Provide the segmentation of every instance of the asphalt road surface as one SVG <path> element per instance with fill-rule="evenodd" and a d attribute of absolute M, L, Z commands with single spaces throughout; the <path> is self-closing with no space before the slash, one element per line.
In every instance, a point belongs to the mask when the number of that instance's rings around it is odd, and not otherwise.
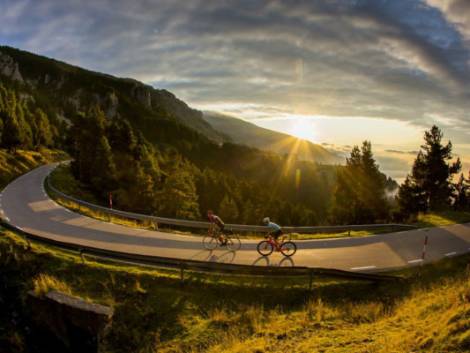
<path fill-rule="evenodd" d="M 58 205 L 47 196 L 43 186 L 44 179 L 55 166 L 47 165 L 38 168 L 20 177 L 7 186 L 0 195 L 0 215 L 11 224 L 27 232 L 43 237 L 69 243 L 122 252 L 185 259 L 264 266 L 301 266 L 331 268 L 353 271 L 377 272 L 402 267 L 419 265 L 423 263 L 421 259 L 424 239 L 427 234 L 428 238 L 427 252 L 424 263 L 465 253 L 470 251 L 470 224 L 465 224 L 376 235 L 359 238 L 296 241 L 299 251 L 291 258 L 285 258 L 279 253 L 274 253 L 269 257 L 260 257 L 256 250 L 257 240 L 242 240 L 242 248 L 235 252 L 220 248 L 210 252 L 202 247 L 202 237 L 176 234 L 132 228 L 100 221 L 74 213 Z"/>

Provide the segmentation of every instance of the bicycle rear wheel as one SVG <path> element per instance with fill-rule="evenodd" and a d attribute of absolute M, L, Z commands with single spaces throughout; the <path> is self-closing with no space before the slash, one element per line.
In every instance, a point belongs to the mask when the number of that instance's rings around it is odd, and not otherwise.
<path fill-rule="evenodd" d="M 281 244 L 280 249 L 281 253 L 285 256 L 289 257 L 295 254 L 297 249 L 297 248 L 296 244 L 290 241 L 289 241 Z"/>
<path fill-rule="evenodd" d="M 213 250 L 217 247 L 218 243 L 218 242 L 217 238 L 209 235 L 206 235 L 203 239 L 203 245 L 205 249 L 209 250 Z"/>
<path fill-rule="evenodd" d="M 233 234 L 229 235 L 226 235 L 227 244 L 227 248 L 230 250 L 235 251 L 239 250 L 241 246 L 241 242 L 238 236 Z"/>
<path fill-rule="evenodd" d="M 268 256 L 272 253 L 274 249 L 272 244 L 268 241 L 264 240 L 266 241 L 261 241 L 257 246 L 257 250 L 260 255 L 264 256 Z"/>

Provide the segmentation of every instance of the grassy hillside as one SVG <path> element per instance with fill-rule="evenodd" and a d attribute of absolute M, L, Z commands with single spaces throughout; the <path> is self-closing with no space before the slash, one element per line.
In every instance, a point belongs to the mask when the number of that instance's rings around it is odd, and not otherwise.
<path fill-rule="evenodd" d="M 16 63 L 18 67 L 18 74 L 9 76 L 18 84 L 25 84 L 39 93 L 35 98 L 39 98 L 44 104 L 49 106 L 50 112 L 54 111 L 62 116 L 67 116 L 71 111 L 92 104 L 100 104 L 109 117 L 123 116 L 128 117 L 133 117 L 135 122 L 141 124 L 146 124 L 145 120 L 156 121 L 168 121 L 160 124 L 172 129 L 176 128 L 169 120 L 188 127 L 216 142 L 222 141 L 223 137 L 218 133 L 203 119 L 201 112 L 190 108 L 187 104 L 177 98 L 170 92 L 153 88 L 133 79 L 119 78 L 109 75 L 87 70 L 56 60 L 6 46 L 0 46 L 0 56 L 4 62 L 12 61 L 12 69 Z M 11 69 L 4 72 L 15 72 Z"/>
<path fill-rule="evenodd" d="M 7 184 L 18 176 L 25 173 L 34 168 L 40 165 L 64 159 L 66 155 L 62 152 L 48 149 L 41 149 L 38 151 L 31 151 L 17 150 L 14 154 L 0 148 L 0 190 L 7 185 Z"/>
<path fill-rule="evenodd" d="M 24 295 L 29 288 L 41 292 L 56 288 L 115 308 L 114 322 L 104 341 L 104 351 L 111 352 L 371 352 L 467 352 L 470 347 L 470 276 L 467 267 L 469 256 L 444 260 L 436 264 L 402 272 L 407 280 L 400 283 L 373 284 L 338 282 L 317 282 L 313 292 L 306 291 L 306 282 L 273 281 L 188 274 L 183 285 L 178 278 L 178 273 L 158 271 L 148 268 L 94 262 L 89 258 L 84 265 L 78 256 L 49 247 L 34 244 L 30 251 L 26 251 L 24 241 L 13 233 L 3 231 L 0 240 L 0 264 L 3 270 L 3 283 L 1 295 L 4 305 L 0 329 L 0 345 L 16 352 L 28 352 L 27 344 L 39 339 L 23 328 L 27 323 L 27 309 L 23 304 Z M 13 311 L 17 313 L 15 320 L 8 320 Z"/>
<path fill-rule="evenodd" d="M 293 154 L 299 159 L 303 160 L 314 161 L 325 164 L 335 164 L 344 163 L 344 159 L 330 152 L 321 146 L 289 135 L 262 128 L 251 123 L 229 116 L 211 112 L 205 112 L 203 118 L 213 126 L 217 130 L 229 136 L 234 143 L 242 144 L 283 155 L 286 154 Z"/>

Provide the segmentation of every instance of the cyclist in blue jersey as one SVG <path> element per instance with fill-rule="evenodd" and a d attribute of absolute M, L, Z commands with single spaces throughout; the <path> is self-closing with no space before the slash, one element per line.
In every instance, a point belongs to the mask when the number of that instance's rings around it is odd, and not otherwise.
<path fill-rule="evenodd" d="M 268 236 L 271 235 L 277 243 L 279 236 L 283 235 L 283 232 L 281 227 L 277 224 L 273 222 L 271 222 L 269 217 L 265 217 L 263 220 L 264 225 L 268 226 L 270 229 L 270 233 L 269 231 Z"/>

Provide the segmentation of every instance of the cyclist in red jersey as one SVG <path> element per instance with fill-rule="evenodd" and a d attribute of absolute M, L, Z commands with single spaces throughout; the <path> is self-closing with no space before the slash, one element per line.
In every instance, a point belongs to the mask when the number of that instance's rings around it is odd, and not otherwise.
<path fill-rule="evenodd" d="M 208 219 L 211 224 L 212 225 L 216 225 L 219 230 L 219 240 L 221 244 L 222 245 L 226 245 L 227 240 L 223 234 L 224 228 L 225 228 L 225 224 L 221 218 L 215 214 L 212 210 L 207 210 L 207 215 Z"/>

